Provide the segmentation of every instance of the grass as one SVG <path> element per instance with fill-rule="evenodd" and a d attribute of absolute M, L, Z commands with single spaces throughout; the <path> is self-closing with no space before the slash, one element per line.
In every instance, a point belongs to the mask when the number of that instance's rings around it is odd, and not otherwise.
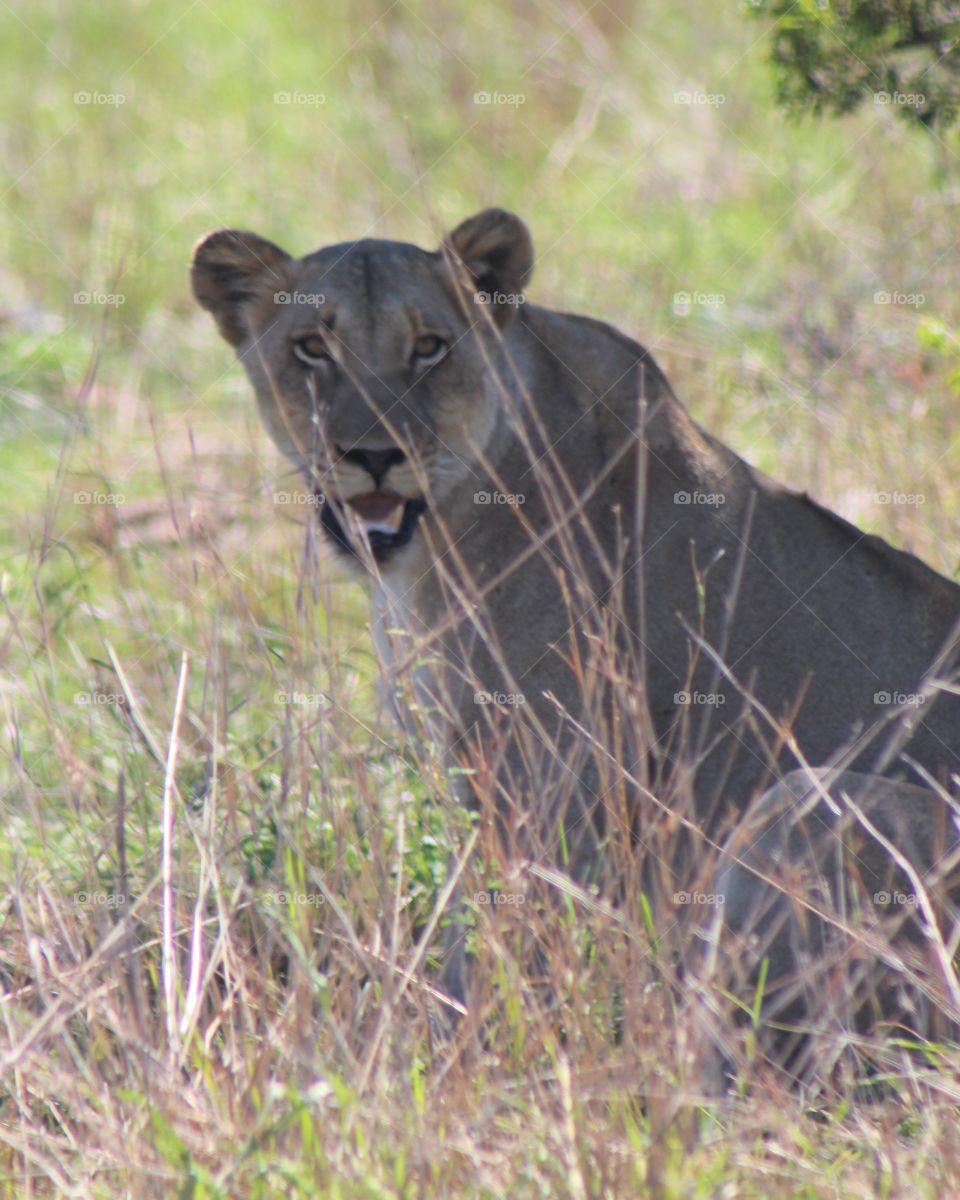
<path fill-rule="evenodd" d="M 477 911 L 477 948 L 489 991 L 454 1047 L 436 1041 L 428 1022 L 424 972 L 403 973 L 426 953 L 450 854 L 466 842 L 467 820 L 450 810 L 438 758 L 406 743 L 378 709 L 364 595 L 319 557 L 306 507 L 275 498 L 294 486 L 262 433 L 239 370 L 189 296 L 185 269 L 194 240 L 215 225 L 249 226 L 297 252 L 366 233 L 435 244 L 444 228 L 491 202 L 527 216 L 539 249 L 533 299 L 611 320 L 651 347 L 696 418 L 757 464 L 957 577 L 960 273 L 955 246 L 956 140 L 913 134 L 881 107 L 840 122 L 791 124 L 775 110 L 760 28 L 725 4 L 539 3 L 255 4 L 242 0 L 106 8 L 41 2 L 7 9 L 0 87 L 6 189 L 0 197 L 0 456 L 6 517 L 0 524 L 2 699 L 0 1196 L 150 1197 L 945 1196 L 960 1185 L 955 1113 L 903 1085 L 889 1104 L 833 1107 L 814 1120 L 772 1084 L 717 1112 L 695 1090 L 679 1012 L 651 961 L 639 902 L 622 917 L 567 895 L 562 906 Z M 171 838 L 178 1023 L 166 1025 L 161 820 L 170 743 L 177 749 Z M 546 1004 L 520 973 L 518 947 L 531 926 L 551 945 L 556 1005 Z M 472 884 L 511 890 L 490 849 Z M 480 91 L 522 97 L 522 103 L 475 103 Z M 677 293 L 716 297 L 684 312 Z M 175 698 L 183 680 L 183 713 L 173 737 Z M 876 303 L 885 291 L 914 301 Z"/>

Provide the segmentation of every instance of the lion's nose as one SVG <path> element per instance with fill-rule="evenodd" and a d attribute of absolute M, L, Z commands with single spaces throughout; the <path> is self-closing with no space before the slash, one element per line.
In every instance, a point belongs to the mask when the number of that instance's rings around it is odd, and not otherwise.
<path fill-rule="evenodd" d="M 344 451 L 340 446 L 336 447 L 341 459 L 362 468 L 369 472 L 377 485 L 392 467 L 404 461 L 406 456 L 402 450 L 397 447 L 392 447 L 385 449 L 376 449 L 357 447 Z"/>

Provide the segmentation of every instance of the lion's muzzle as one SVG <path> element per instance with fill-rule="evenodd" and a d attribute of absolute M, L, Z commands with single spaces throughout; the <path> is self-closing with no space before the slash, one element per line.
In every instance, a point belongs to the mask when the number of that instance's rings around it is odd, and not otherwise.
<path fill-rule="evenodd" d="M 327 494 L 320 508 L 322 528 L 339 550 L 355 557 L 362 557 L 362 546 L 366 546 L 378 564 L 382 566 L 399 549 L 411 541 L 420 518 L 427 506 L 422 498 L 405 499 L 399 496 L 373 490 L 344 500 Z"/>

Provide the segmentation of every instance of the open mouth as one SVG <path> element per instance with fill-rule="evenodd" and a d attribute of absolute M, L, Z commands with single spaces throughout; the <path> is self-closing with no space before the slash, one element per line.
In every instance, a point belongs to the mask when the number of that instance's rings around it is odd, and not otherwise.
<path fill-rule="evenodd" d="M 425 501 L 419 498 L 409 499 L 376 491 L 351 497 L 346 501 L 327 495 L 320 509 L 322 527 L 340 550 L 355 556 L 360 554 L 359 542 L 365 542 L 376 560 L 381 563 L 391 554 L 409 542 L 426 507 Z"/>

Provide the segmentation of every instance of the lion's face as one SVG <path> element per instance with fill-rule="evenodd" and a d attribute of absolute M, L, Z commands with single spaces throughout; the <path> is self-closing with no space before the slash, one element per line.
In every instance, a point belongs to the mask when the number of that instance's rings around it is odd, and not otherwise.
<path fill-rule="evenodd" d="M 533 257 L 528 233 L 517 217 L 492 209 L 460 225 L 440 251 L 429 253 L 411 245 L 371 239 L 329 247 L 298 260 L 256 235 L 228 229 L 210 234 L 196 247 L 192 281 L 198 301 L 213 313 L 225 338 L 235 346 L 254 386 L 263 420 L 280 449 L 305 472 L 315 490 L 324 496 L 323 526 L 340 548 L 354 553 L 366 549 L 381 564 L 412 538 L 424 509 L 442 503 L 456 487 L 470 487 L 497 421 L 501 400 L 496 369 L 498 334 L 514 312 Z"/>

